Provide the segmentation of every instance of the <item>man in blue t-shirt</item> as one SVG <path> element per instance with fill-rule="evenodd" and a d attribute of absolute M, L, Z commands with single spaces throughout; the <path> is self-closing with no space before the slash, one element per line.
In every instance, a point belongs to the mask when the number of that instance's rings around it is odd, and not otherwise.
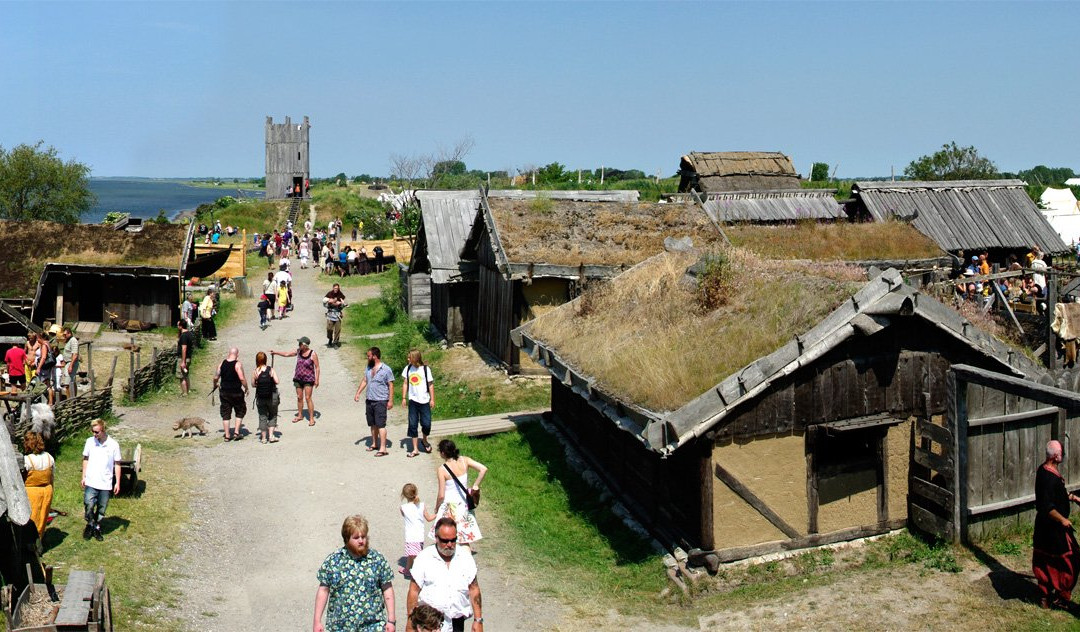
<path fill-rule="evenodd" d="M 367 387 L 365 409 L 366 419 L 371 432 L 371 442 L 366 451 L 377 451 L 375 456 L 379 457 L 387 455 L 387 435 L 386 430 L 387 414 L 393 404 L 393 386 L 394 374 L 390 367 L 381 362 L 381 350 L 377 347 L 371 347 L 367 352 L 368 366 L 354 397 L 354 401 L 359 402 L 361 394 Z"/>

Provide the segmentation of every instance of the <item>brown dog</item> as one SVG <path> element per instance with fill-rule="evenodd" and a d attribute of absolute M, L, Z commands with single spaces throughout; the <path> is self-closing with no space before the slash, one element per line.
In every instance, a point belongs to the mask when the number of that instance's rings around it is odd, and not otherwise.
<path fill-rule="evenodd" d="M 207 434 L 205 419 L 194 417 L 183 418 L 174 423 L 173 430 L 181 430 L 181 438 L 194 435 L 194 429 L 197 428 L 203 437 Z"/>

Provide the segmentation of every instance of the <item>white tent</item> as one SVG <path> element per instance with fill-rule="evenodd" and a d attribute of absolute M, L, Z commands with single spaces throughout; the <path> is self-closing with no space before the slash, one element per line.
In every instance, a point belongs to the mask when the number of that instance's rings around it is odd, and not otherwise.
<path fill-rule="evenodd" d="M 1047 188 L 1040 198 L 1041 212 L 1055 230 L 1061 237 L 1063 241 L 1069 244 L 1074 244 L 1080 240 L 1080 205 L 1070 189 L 1061 189 Z"/>
<path fill-rule="evenodd" d="M 1068 186 L 1080 186 L 1080 178 L 1071 178 L 1067 180 L 1066 179 L 1065 185 Z"/>

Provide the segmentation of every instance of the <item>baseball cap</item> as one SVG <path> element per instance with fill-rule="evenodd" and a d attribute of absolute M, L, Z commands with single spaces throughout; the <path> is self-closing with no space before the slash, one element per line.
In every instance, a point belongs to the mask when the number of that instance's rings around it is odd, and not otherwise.
<path fill-rule="evenodd" d="M 305 336 L 298 339 L 298 343 L 301 344 L 310 346 L 310 339 Z"/>

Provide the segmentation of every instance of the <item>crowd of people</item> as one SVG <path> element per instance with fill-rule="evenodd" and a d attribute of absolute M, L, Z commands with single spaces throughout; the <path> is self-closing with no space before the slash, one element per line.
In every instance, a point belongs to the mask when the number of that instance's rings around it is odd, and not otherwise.
<path fill-rule="evenodd" d="M 1010 303 L 1030 304 L 1040 310 L 1046 309 L 1043 301 L 1047 296 L 1047 276 L 1045 272 L 1049 267 L 1039 247 L 1033 247 L 1024 257 L 1022 264 L 1016 254 L 1010 254 L 1002 264 L 1002 272 L 1013 273 L 1026 272 L 1005 277 L 991 278 L 995 271 L 987 252 L 970 256 L 955 284 L 957 300 L 976 303 L 987 309 L 997 298 L 998 291 Z"/>

